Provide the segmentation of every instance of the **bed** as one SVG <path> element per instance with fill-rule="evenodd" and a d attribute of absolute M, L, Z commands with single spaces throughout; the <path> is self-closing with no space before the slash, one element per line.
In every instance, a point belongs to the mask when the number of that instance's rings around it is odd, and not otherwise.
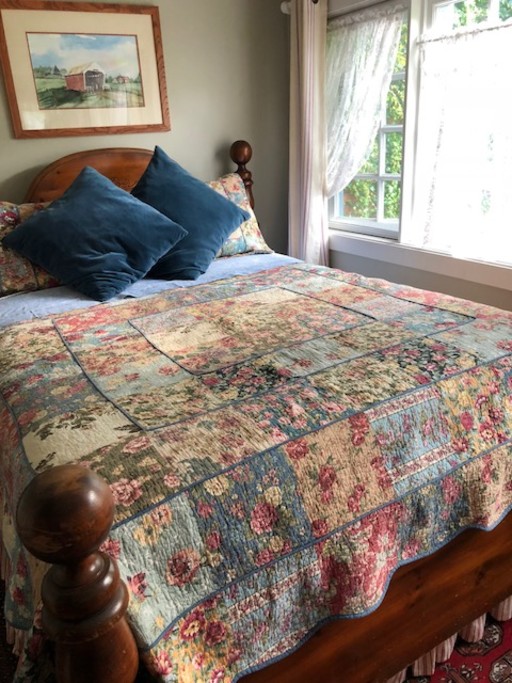
<path fill-rule="evenodd" d="M 255 252 L 217 258 L 197 281 L 144 280 L 131 285 L 118 298 L 99 304 L 59 287 L 0 299 L 1 455 L 3 568 L 7 581 L 6 614 L 21 653 L 17 681 L 51 681 L 55 665 L 61 681 L 133 682 L 140 652 L 143 668 L 138 677 L 159 681 L 335 682 L 366 683 L 403 679 L 405 667 L 495 607 L 509 609 L 512 583 L 512 313 L 438 294 Z M 43 171 L 30 187 L 27 202 L 55 201 L 87 164 L 127 189 L 132 188 L 152 157 L 150 150 L 108 149 L 68 156 Z M 238 141 L 231 154 L 249 192 L 253 181 L 246 165 L 251 155 L 250 145 Z M 40 592 L 48 561 L 56 562 L 45 579 L 45 627 L 58 641 L 56 648 L 41 636 Z"/>

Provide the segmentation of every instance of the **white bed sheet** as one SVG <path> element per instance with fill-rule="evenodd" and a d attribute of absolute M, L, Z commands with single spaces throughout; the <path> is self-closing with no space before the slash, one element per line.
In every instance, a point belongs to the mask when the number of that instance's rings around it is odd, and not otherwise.
<path fill-rule="evenodd" d="M 237 275 L 253 273 L 299 261 L 291 257 L 275 253 L 271 254 L 247 254 L 214 260 L 206 272 L 196 280 L 175 280 L 171 281 L 144 279 L 130 286 L 118 296 L 108 302 L 118 301 L 130 298 L 138 298 L 174 288 L 191 286 Z M 0 328 L 18 322 L 60 313 L 70 310 L 98 305 L 97 301 L 92 300 L 68 287 L 62 286 L 33 292 L 19 293 L 0 298 Z"/>

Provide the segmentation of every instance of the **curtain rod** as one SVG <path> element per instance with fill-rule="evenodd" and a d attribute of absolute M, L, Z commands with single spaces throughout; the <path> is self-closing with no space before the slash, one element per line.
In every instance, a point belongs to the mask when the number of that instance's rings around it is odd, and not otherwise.
<path fill-rule="evenodd" d="M 281 4 L 281 10 L 283 14 L 290 14 L 290 0 L 284 0 Z M 319 0 L 312 0 L 313 4 L 318 4 Z"/>

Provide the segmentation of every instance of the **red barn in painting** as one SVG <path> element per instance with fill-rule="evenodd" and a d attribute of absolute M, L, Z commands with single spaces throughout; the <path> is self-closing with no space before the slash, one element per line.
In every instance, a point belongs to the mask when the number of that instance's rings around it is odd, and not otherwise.
<path fill-rule="evenodd" d="M 89 63 L 76 66 L 70 69 L 65 76 L 66 89 L 81 92 L 103 90 L 105 82 L 105 71 L 96 63 Z"/>

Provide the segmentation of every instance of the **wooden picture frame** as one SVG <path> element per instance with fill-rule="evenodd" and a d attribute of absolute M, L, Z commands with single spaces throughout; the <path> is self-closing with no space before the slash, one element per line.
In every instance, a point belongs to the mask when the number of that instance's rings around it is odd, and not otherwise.
<path fill-rule="evenodd" d="M 0 57 L 15 138 L 28 138 L 111 134 L 170 130 L 170 122 L 158 7 L 84 2 L 58 2 L 43 0 L 0 0 Z"/>

